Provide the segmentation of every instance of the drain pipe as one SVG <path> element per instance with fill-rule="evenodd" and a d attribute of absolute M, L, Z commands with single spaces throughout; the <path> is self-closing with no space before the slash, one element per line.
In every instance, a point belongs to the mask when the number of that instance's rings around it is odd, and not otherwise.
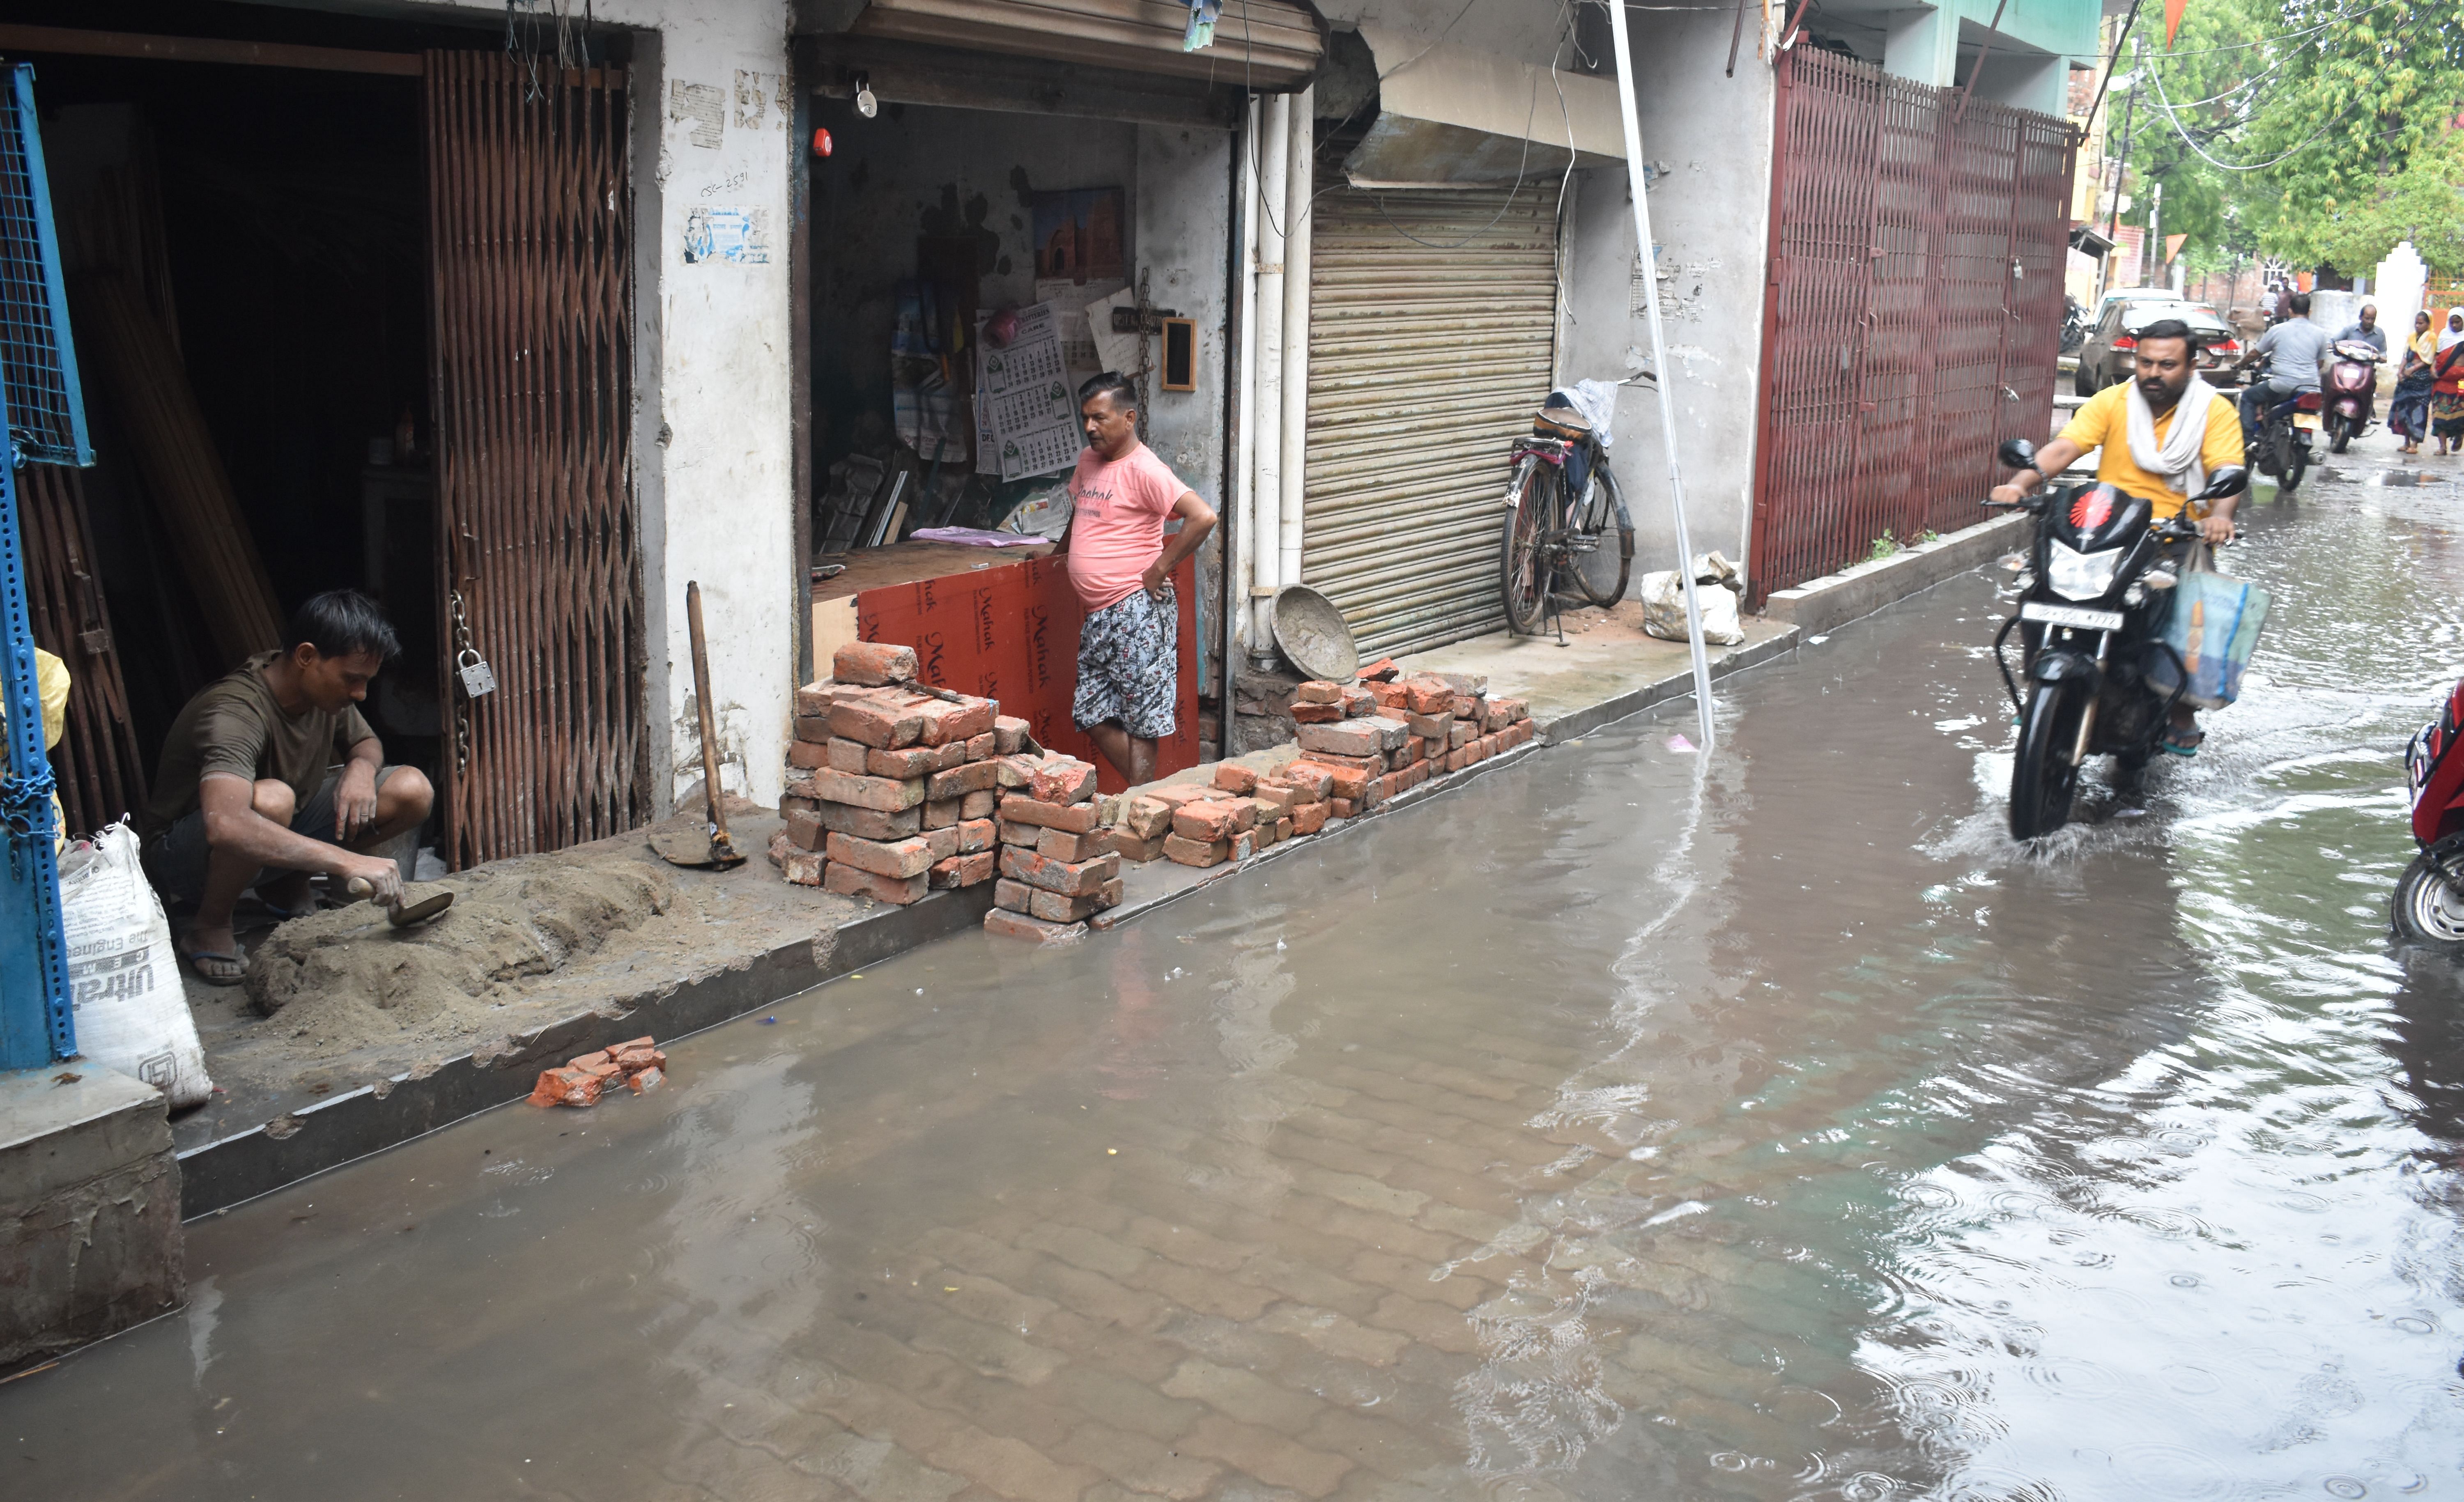
<path fill-rule="evenodd" d="M 1289 97 L 1285 224 L 1286 229 L 1282 365 L 1279 582 L 1286 585 L 1301 583 L 1305 517 L 1305 472 L 1308 417 L 1314 137 L 1313 85 Z"/>
<path fill-rule="evenodd" d="M 1647 324 L 1653 354 L 1653 384 L 1657 392 L 1668 480 L 1698 712 L 1699 749 L 1707 753 L 1714 744 L 1710 682 L 1686 519 L 1678 446 L 1679 436 L 1672 392 L 1672 373 L 1665 345 L 1654 243 L 1651 231 L 1639 114 L 1638 83 L 1633 67 L 1624 3 L 1609 4 L 1631 201 L 1646 298 Z"/>
<path fill-rule="evenodd" d="M 1255 438 L 1260 419 L 1257 405 L 1259 362 L 1256 351 L 1260 188 L 1257 155 L 1262 109 L 1262 100 L 1254 96 L 1247 104 L 1243 129 L 1239 137 L 1242 233 L 1239 285 L 1242 294 L 1234 355 L 1238 409 L 1229 543 L 1231 548 L 1225 599 L 1226 671 L 1237 671 L 1238 656 L 1254 640 L 1253 612 L 1247 605 L 1258 538 L 1255 527 L 1257 478 Z"/>
<path fill-rule="evenodd" d="M 1256 297 L 1256 415 L 1252 443 L 1255 482 L 1247 501 L 1252 545 L 1252 628 L 1249 651 L 1254 666 L 1270 668 L 1276 655 L 1272 634 L 1272 599 L 1280 581 L 1280 530 L 1283 451 L 1282 436 L 1287 210 L 1287 190 L 1290 95 L 1275 95 L 1262 101 L 1263 124 L 1257 142 L 1261 205 Z"/>

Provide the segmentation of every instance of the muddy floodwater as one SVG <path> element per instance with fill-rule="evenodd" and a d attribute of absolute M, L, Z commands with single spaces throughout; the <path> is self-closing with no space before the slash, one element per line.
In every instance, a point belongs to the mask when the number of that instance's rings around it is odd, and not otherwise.
<path fill-rule="evenodd" d="M 2135 799 L 2090 782 L 2080 825 L 2027 852 L 2003 836 L 2010 715 L 1987 657 L 2000 575 L 1968 577 L 1723 686 L 1721 751 L 1705 763 L 1670 744 L 1691 710 L 1618 725 L 1291 856 L 1064 953 L 953 939 L 672 1048 L 670 1088 L 585 1112 L 508 1108 L 192 1227 L 188 1310 L 0 1389 L 0 1491 L 28 1498 L 863 1498 L 869 1502 L 1173 1498 L 2342 1498 L 2464 1495 L 2463 991 L 2453 968 L 2390 951 L 2387 897 L 2408 859 L 2399 749 L 2464 665 L 2464 488 L 2327 481 L 2265 506 L 2227 563 L 2279 592 L 2252 686 L 2194 762 L 2167 762 Z"/>

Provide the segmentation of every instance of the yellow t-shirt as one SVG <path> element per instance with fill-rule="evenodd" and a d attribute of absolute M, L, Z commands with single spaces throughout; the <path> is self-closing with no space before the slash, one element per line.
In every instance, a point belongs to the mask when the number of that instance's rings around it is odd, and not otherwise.
<path fill-rule="evenodd" d="M 2126 441 L 2127 403 L 2132 385 L 2128 381 L 2097 393 L 2080 407 L 2058 436 L 2087 449 L 2101 449 L 2096 478 L 2150 502 L 2154 518 L 2163 521 L 2183 512 L 2189 497 L 2142 468 L 2133 460 Z M 2244 465 L 2245 457 L 2239 417 L 2232 403 L 2221 395 L 2212 395 L 2202 448 L 2202 464 L 2211 473 L 2222 467 Z M 2155 419 L 2153 432 L 2160 446 L 2179 411 L 2179 407 Z"/>

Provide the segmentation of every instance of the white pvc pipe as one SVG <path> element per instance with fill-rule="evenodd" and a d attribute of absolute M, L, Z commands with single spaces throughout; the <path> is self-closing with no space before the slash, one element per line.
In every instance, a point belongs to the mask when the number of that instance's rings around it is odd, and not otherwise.
<path fill-rule="evenodd" d="M 1259 362 L 1255 353 L 1260 201 L 1257 150 L 1263 102 L 1254 97 L 1248 103 L 1243 128 L 1238 140 L 1243 225 L 1240 272 L 1241 312 L 1237 335 L 1235 388 L 1239 394 L 1234 496 L 1229 512 L 1232 553 L 1227 578 L 1225 664 L 1235 664 L 1235 654 L 1254 642 L 1253 612 L 1246 605 L 1254 572 L 1253 555 L 1259 541 L 1255 528 L 1257 475 L 1255 440 L 1259 422 L 1257 405 Z"/>
<path fill-rule="evenodd" d="M 1667 359 L 1646 190 L 1645 168 L 1639 120 L 1638 83 L 1633 68 L 1624 3 L 1609 3 L 1631 201 L 1646 296 L 1647 322 L 1653 353 L 1653 384 L 1657 390 L 1678 554 L 1678 567 L 1685 606 L 1702 751 L 1708 751 L 1714 743 L 1710 683 L 1684 507 L 1675 407 L 1672 393 L 1673 374 Z"/>
<path fill-rule="evenodd" d="M 1314 140 L 1312 85 L 1290 97 L 1287 152 L 1284 304 L 1280 493 L 1279 582 L 1284 585 L 1301 583 L 1305 515 L 1305 467 L 1308 428 L 1309 374 Z"/>
<path fill-rule="evenodd" d="M 1265 99 L 1263 127 L 1257 142 L 1261 206 L 1256 307 L 1257 421 L 1253 441 L 1255 482 L 1250 498 L 1250 531 L 1256 544 L 1253 551 L 1251 659 L 1264 664 L 1273 659 L 1272 597 L 1280 582 L 1280 517 L 1285 303 L 1287 152 L 1289 95 L 1276 95 Z"/>

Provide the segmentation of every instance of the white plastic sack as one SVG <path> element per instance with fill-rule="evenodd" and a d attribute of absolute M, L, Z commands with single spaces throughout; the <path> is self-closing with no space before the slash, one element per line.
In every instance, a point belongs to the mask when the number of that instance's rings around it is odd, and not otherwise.
<path fill-rule="evenodd" d="M 1017 534 L 1057 541 L 1067 533 L 1072 516 L 1073 507 L 1067 484 L 1052 487 L 1021 502 L 1000 525 L 1000 529 Z"/>
<path fill-rule="evenodd" d="M 165 913 L 141 868 L 139 840 L 125 824 L 113 824 L 62 857 L 60 880 L 77 1044 L 83 1057 L 163 1089 L 174 1109 L 203 1103 L 211 1090 L 197 1032 L 179 976 L 178 960 Z"/>
<path fill-rule="evenodd" d="M 1688 640 L 1683 583 L 1678 573 L 1672 570 L 1645 574 L 1639 582 L 1639 595 L 1643 610 L 1643 628 L 1649 636 L 1679 642 Z M 1698 584 L 1697 597 L 1702 615 L 1705 643 L 1711 645 L 1741 645 L 1746 639 L 1740 625 L 1737 595 L 1727 588 Z"/>

